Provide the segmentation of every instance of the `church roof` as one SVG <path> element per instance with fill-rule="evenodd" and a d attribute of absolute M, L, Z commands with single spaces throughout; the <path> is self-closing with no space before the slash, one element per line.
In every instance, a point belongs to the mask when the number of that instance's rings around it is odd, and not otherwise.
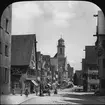
<path fill-rule="evenodd" d="M 54 56 L 54 58 L 57 58 L 57 52 Z"/>
<path fill-rule="evenodd" d="M 57 41 L 65 41 L 63 40 L 65 39 L 61 38 Z"/>
<path fill-rule="evenodd" d="M 11 44 L 12 42 L 11 47 L 11 65 L 18 65 L 16 66 L 21 65 L 29 65 L 31 57 L 33 45 L 33 43 L 36 39 L 35 34 L 30 34 L 32 35 L 28 34 L 30 35 L 12 35 L 12 40 Z"/>

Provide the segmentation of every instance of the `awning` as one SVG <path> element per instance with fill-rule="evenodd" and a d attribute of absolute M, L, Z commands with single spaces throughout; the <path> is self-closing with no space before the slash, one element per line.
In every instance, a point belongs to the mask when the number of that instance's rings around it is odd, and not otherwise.
<path fill-rule="evenodd" d="M 31 80 L 37 87 L 38 85 L 35 80 Z"/>

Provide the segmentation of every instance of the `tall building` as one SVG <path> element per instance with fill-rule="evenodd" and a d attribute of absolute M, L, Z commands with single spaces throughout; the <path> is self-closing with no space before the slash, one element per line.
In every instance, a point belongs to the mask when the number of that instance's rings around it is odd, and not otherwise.
<path fill-rule="evenodd" d="M 57 50 L 57 52 L 53 58 L 51 58 L 51 65 L 54 65 L 56 69 L 55 72 L 56 70 L 55 76 L 56 74 L 55 78 L 56 76 L 56 80 L 58 80 L 58 81 L 61 85 L 63 81 L 68 79 L 68 75 L 67 66 L 67 58 L 65 56 L 65 50 L 64 39 L 60 38 L 58 41 Z"/>
<path fill-rule="evenodd" d="M 99 85 L 98 73 L 97 58 L 96 51 L 95 50 L 95 46 L 86 46 L 85 49 L 85 59 L 82 60 L 82 72 L 84 76 L 82 77 L 84 77 L 84 81 L 83 82 L 84 86 L 86 86 L 86 90 L 89 91 L 96 89 Z"/>
<path fill-rule="evenodd" d="M 94 36 L 97 36 L 97 41 L 95 43 L 97 55 L 97 62 L 99 74 L 100 82 L 100 88 L 99 86 L 100 93 L 105 95 L 105 17 L 102 11 L 98 11 L 98 15 L 96 16 L 98 16 L 97 21 L 97 26 L 96 35 Z"/>
<path fill-rule="evenodd" d="M 73 81 L 73 67 L 70 66 L 70 64 L 67 64 L 68 74 L 68 79 L 71 81 Z"/>
<path fill-rule="evenodd" d="M 11 86 L 10 78 L 10 74 L 11 58 L 11 24 L 12 12 L 12 8 L 10 4 L 4 11 L 1 17 L 0 28 L 0 93 L 5 94 L 9 94 L 10 92 L 10 84 Z"/>

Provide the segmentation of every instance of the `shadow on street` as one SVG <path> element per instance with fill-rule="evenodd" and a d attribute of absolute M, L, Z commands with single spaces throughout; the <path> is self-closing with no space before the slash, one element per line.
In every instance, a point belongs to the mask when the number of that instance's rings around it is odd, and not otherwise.
<path fill-rule="evenodd" d="M 64 96 L 63 101 L 67 102 L 71 102 L 79 104 L 83 104 L 81 105 L 86 104 L 100 104 L 100 102 L 95 98 L 97 97 L 93 95 L 95 94 L 82 94 L 82 91 L 81 94 L 79 93 L 80 94 L 76 93 L 78 94 L 71 93 L 63 94 L 62 96 L 63 98 Z"/>

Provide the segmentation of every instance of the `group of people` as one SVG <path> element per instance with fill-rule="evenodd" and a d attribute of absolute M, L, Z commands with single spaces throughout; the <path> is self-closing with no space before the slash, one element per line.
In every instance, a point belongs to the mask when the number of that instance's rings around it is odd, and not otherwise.
<path fill-rule="evenodd" d="M 57 84 L 55 83 L 51 84 L 53 85 L 46 84 L 46 85 L 42 87 L 42 91 L 44 92 L 47 88 L 48 92 L 50 92 L 50 90 L 54 90 L 54 94 L 57 94 Z M 39 92 L 40 94 L 40 87 L 38 86 L 36 86 L 34 92 L 37 96 L 38 94 Z M 26 88 L 24 92 L 24 93 L 28 98 L 29 93 L 28 88 Z M 16 90 L 12 89 L 12 94 L 15 95 L 15 91 Z M 20 94 L 22 97 L 23 92 L 22 88 Z"/>

